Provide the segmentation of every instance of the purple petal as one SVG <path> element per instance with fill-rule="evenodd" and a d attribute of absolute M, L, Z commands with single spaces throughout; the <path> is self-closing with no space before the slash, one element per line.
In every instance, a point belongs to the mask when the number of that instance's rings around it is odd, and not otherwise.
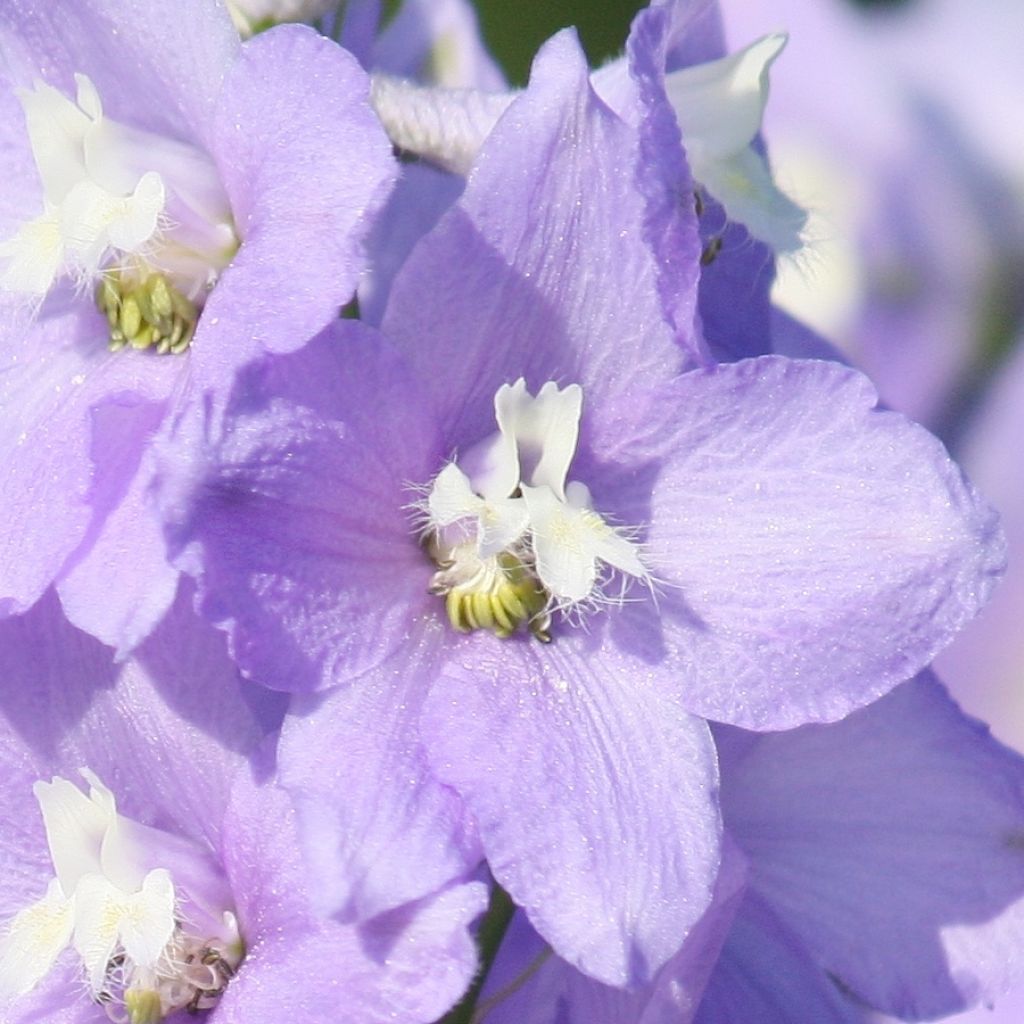
<path fill-rule="evenodd" d="M 77 72 L 88 74 L 98 88 L 107 115 L 119 121 L 184 139 L 204 138 L 225 73 L 236 58 L 240 46 L 237 33 L 223 8 L 203 0 L 181 0 L 172 6 L 140 0 L 54 0 L 43 5 L 30 0 L 12 0 L 0 11 L 0 29 L 4 30 L 8 58 L 20 73 L 20 84 L 29 87 L 40 76 L 69 95 L 75 95 L 73 75 Z"/>
<path fill-rule="evenodd" d="M 806 1021 L 815 1024 L 867 1024 L 868 1017 L 865 1010 L 846 997 L 796 939 L 760 900 L 748 897 L 739 913 L 695 1019 L 695 1024 L 749 1024 L 760 1022 Z"/>
<path fill-rule="evenodd" d="M 483 857 L 459 797 L 432 776 L 419 737 L 419 717 L 432 674 L 430 667 L 440 658 L 439 629 L 407 648 L 377 671 L 362 675 L 354 685 L 336 690 L 321 700 L 294 700 L 281 740 L 277 766 L 282 785 L 289 790 L 298 813 L 301 837 L 315 882 L 315 905 L 348 920 L 362 921 L 402 903 L 421 898 L 471 870 Z"/>
<path fill-rule="evenodd" d="M 167 457 L 169 516 L 185 518 L 175 529 L 176 543 L 188 544 L 180 561 L 190 572 L 202 572 L 203 612 L 232 632 L 233 652 L 240 666 L 268 686 L 289 690 L 311 690 L 339 682 L 378 664 L 406 643 L 410 624 L 426 617 L 431 564 L 419 546 L 409 506 L 417 496 L 409 484 L 429 481 L 441 463 L 440 445 L 419 384 L 408 377 L 396 356 L 369 330 L 349 323 L 328 331 L 301 352 L 268 361 L 263 380 L 251 374 L 231 421 L 234 429 L 209 469 L 173 450 Z M 387 431 L 380 429 L 383 398 L 387 400 Z M 286 394 L 267 403 L 260 394 Z M 309 391 L 302 404 L 289 396 Z"/>
<path fill-rule="evenodd" d="M 1020 627 L 1020 610 L 1024 602 L 1024 564 L 1019 553 L 1024 552 L 1024 475 L 1018 472 L 1017 446 L 1024 432 L 1024 333 L 1017 339 L 1015 351 L 969 429 L 960 449 L 963 464 L 1001 513 L 1011 555 L 1006 576 L 985 613 L 969 625 L 955 643 L 940 655 L 936 667 L 966 711 L 991 722 L 996 736 L 1017 748 L 1024 749 L 1024 707 L 1020 699 L 1020 669 L 1024 662 L 1024 634 Z"/>
<path fill-rule="evenodd" d="M 609 987 L 583 975 L 552 954 L 551 949 L 529 925 L 523 913 L 517 914 L 503 939 L 498 957 L 489 973 L 477 1010 L 485 1008 L 487 1024 L 592 1024 L 596 1021 L 608 1021 L 617 1024 L 690 1024 L 741 898 L 745 874 L 744 857 L 731 845 L 727 844 L 712 906 L 688 936 L 681 950 L 666 963 L 653 983 L 632 991 Z"/>
<path fill-rule="evenodd" d="M 74 625 L 114 647 L 122 657 L 148 636 L 170 607 L 177 591 L 178 573 L 168 562 L 162 527 L 148 495 L 153 479 L 152 455 L 148 445 L 151 433 L 163 419 L 163 407 L 154 405 L 129 406 L 109 403 L 93 410 L 92 439 L 95 463 L 108 471 L 95 477 L 92 490 L 93 521 L 89 532 L 64 570 L 57 588 L 65 613 Z M 96 486 L 102 478 L 112 485 L 102 489 Z"/>
<path fill-rule="evenodd" d="M 963 716 L 932 677 L 925 675 L 838 724 L 762 737 L 735 760 L 723 749 L 723 810 L 730 828 L 751 860 L 751 886 L 838 984 L 869 1005 L 911 1020 L 942 1016 L 1004 991 L 1024 968 L 1024 760 L 991 740 L 983 726 Z"/>
<path fill-rule="evenodd" d="M 3 332 L 3 364 L 0 378 L 0 463 L 4 468 L 0 504 L 6 526 L 0 546 L 0 609 L 8 613 L 30 608 L 109 511 L 113 493 L 126 489 L 139 457 L 141 438 L 134 433 L 110 438 L 99 448 L 92 444 L 91 406 L 114 399 L 125 407 L 125 416 L 139 415 L 140 430 L 150 429 L 149 416 L 171 390 L 179 367 L 159 358 L 126 359 L 106 351 L 102 321 L 95 310 L 65 311 L 59 307 L 50 311 L 45 308 L 34 325 L 14 316 Z"/>
<path fill-rule="evenodd" d="M 397 174 L 389 143 L 368 102 L 368 79 L 352 56 L 306 27 L 285 24 L 247 42 L 218 99 L 213 150 L 243 244 L 207 302 L 194 340 L 193 361 L 200 382 L 230 378 L 234 368 L 265 351 L 286 352 L 297 348 L 333 319 L 353 294 L 363 264 L 362 243 Z"/>
<path fill-rule="evenodd" d="M 356 1024 L 392 1021 L 431 1022 L 444 1013 L 467 987 L 476 968 L 476 952 L 467 928 L 486 906 L 486 889 L 481 883 L 459 884 L 377 921 L 363 930 L 317 919 L 308 910 L 313 886 L 299 855 L 294 816 L 287 795 L 270 781 L 259 783 L 243 774 L 236 785 L 225 831 L 225 864 L 238 902 L 241 930 L 248 944 L 247 957 L 216 1011 L 217 1022 L 278 1023 L 282 1018 L 318 1024 L 327 1017 Z"/>
<path fill-rule="evenodd" d="M 80 766 L 90 767 L 112 789 L 124 814 L 137 820 L 216 843 L 231 776 L 266 731 L 261 712 L 250 707 L 247 689 L 224 650 L 223 638 L 192 614 L 188 594 L 183 593 L 171 614 L 132 659 L 116 667 L 109 649 L 67 624 L 54 597 L 47 597 L 25 615 L 0 622 L 0 676 L 6 681 L 0 695 L 9 760 L 32 780 L 58 774 L 77 779 Z M 12 780 L 12 795 L 25 786 Z"/>
<path fill-rule="evenodd" d="M 677 950 L 708 904 L 719 865 L 719 821 L 714 797 L 716 766 L 704 723 L 687 715 L 661 679 L 636 675 L 632 661 L 618 663 L 612 651 L 591 652 L 585 634 L 563 635 L 545 648 L 526 640 L 502 641 L 479 635 L 462 644 L 431 691 L 422 719 L 423 738 L 437 776 L 460 791 L 475 816 L 492 873 L 562 958 L 598 980 L 617 985 L 646 981 Z"/>
<path fill-rule="evenodd" d="M 619 484 L 623 505 L 609 508 L 625 523 L 651 522 L 646 551 L 657 576 L 662 579 L 661 628 L 668 659 L 685 681 L 687 708 L 706 717 L 756 728 L 784 728 L 810 720 L 833 720 L 879 696 L 921 668 L 983 604 L 1005 560 L 995 515 L 969 486 L 936 439 L 896 414 L 875 410 L 876 395 L 865 377 L 835 364 L 765 357 L 685 375 L 665 393 L 665 406 L 629 455 L 635 467 Z M 641 480 L 656 472 L 663 464 L 650 492 Z"/>
<path fill-rule="evenodd" d="M 408 354 L 438 407 L 446 438 L 470 444 L 493 432 L 493 397 L 499 385 L 524 375 L 534 390 L 549 379 L 581 382 L 590 402 L 610 400 L 629 380 L 637 389 L 674 375 L 690 351 L 691 338 L 677 339 L 664 318 L 656 260 L 644 238 L 646 206 L 634 182 L 637 134 L 600 103 L 589 87 L 585 62 L 571 33 L 549 41 L 538 56 L 530 87 L 507 111 L 481 151 L 462 198 L 418 245 L 394 283 L 384 321 L 385 333 Z"/>
<path fill-rule="evenodd" d="M 504 91 L 508 86 L 501 70 L 488 53 L 480 35 L 478 21 L 474 7 L 468 0 L 404 0 L 398 12 L 380 35 L 373 50 L 372 68 L 408 79 L 422 79 L 445 88 L 471 88 L 494 92 Z"/>
<path fill-rule="evenodd" d="M 394 278 L 419 239 L 434 227 L 440 217 L 461 194 L 465 183 L 461 177 L 438 170 L 426 164 L 409 164 L 403 168 L 402 175 L 380 215 L 376 220 L 368 242 L 371 258 L 370 266 L 359 284 L 360 319 L 376 326 L 381 322 Z"/>

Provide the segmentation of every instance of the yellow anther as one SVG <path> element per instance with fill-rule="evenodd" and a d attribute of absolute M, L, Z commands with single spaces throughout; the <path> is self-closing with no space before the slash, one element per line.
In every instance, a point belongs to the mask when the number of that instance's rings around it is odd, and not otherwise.
<path fill-rule="evenodd" d="M 125 1006 L 128 1012 L 130 1024 L 157 1024 L 163 1017 L 163 1009 L 159 994 L 152 990 L 143 990 L 138 989 L 125 991 Z"/>
<path fill-rule="evenodd" d="M 106 316 L 110 329 L 109 346 L 115 351 L 128 346 L 137 349 L 155 348 L 158 353 L 179 353 L 187 349 L 195 329 L 198 313 L 196 306 L 173 286 L 161 273 L 150 273 L 140 277 L 131 271 L 110 271 L 105 274 L 96 291 L 97 306 Z"/>
<path fill-rule="evenodd" d="M 526 624 L 533 635 L 544 643 L 549 641 L 550 616 L 545 612 L 548 596 L 532 571 L 515 556 L 505 553 L 492 560 L 480 561 L 473 553 L 463 551 L 459 559 L 443 561 L 430 586 L 431 592 L 445 596 L 447 616 L 453 628 L 462 634 L 485 628 L 500 638 L 508 638 L 522 625 Z"/>

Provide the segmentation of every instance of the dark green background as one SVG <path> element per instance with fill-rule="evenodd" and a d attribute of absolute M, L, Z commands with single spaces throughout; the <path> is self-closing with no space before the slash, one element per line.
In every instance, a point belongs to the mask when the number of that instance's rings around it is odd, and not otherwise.
<path fill-rule="evenodd" d="M 647 0 L 475 0 L 480 17 L 483 35 L 491 51 L 514 84 L 525 84 L 532 58 L 540 44 L 561 28 L 570 25 L 577 26 L 591 65 L 597 65 L 621 52 L 632 17 Z M 867 8 L 896 4 L 904 0 L 851 0 Z M 721 0 L 725 3 L 743 3 L 745 0 Z M 805 0 L 810 5 L 824 0 Z"/>

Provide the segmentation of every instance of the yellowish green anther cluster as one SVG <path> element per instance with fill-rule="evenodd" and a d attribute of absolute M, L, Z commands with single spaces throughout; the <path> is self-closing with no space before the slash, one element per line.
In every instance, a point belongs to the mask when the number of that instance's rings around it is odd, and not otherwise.
<path fill-rule="evenodd" d="M 134 990 L 125 992 L 125 1005 L 129 1018 L 130 1024 L 157 1024 L 163 1018 L 163 1010 L 160 996 L 155 990 Z"/>
<path fill-rule="evenodd" d="M 506 552 L 487 562 L 481 562 L 478 572 L 466 580 L 455 583 L 447 573 L 456 567 L 456 560 L 441 561 L 431 586 L 432 591 L 445 596 L 446 610 L 450 623 L 458 632 L 467 633 L 480 629 L 489 630 L 502 639 L 509 637 L 524 623 L 534 637 L 544 643 L 550 642 L 550 616 L 546 610 L 550 598 L 535 574 L 514 555 Z"/>
<path fill-rule="evenodd" d="M 141 277 L 131 272 L 114 270 L 104 273 L 96 293 L 97 305 L 107 318 L 110 329 L 109 347 L 113 352 L 129 346 L 135 349 L 153 348 L 160 354 L 185 352 L 191 342 L 198 317 L 197 307 L 160 273 L 153 272 Z"/>

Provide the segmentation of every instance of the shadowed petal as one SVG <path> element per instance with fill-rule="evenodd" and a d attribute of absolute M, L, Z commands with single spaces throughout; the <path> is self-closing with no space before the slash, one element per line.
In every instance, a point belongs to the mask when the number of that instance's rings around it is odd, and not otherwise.
<path fill-rule="evenodd" d="M 924 675 L 842 722 L 761 737 L 734 758 L 723 748 L 723 814 L 751 862 L 750 886 L 808 951 L 806 955 L 866 1004 L 910 1020 L 939 1017 L 1000 994 L 1020 975 L 1024 942 L 1024 760 L 991 739 L 983 725 L 963 716 L 931 675 Z"/>

